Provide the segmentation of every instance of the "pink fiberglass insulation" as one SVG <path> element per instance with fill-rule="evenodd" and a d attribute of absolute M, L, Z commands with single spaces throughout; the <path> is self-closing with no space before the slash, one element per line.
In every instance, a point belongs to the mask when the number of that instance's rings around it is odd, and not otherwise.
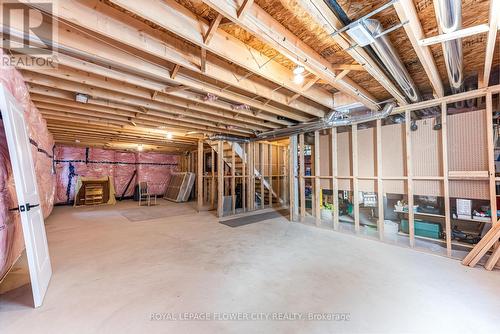
<path fill-rule="evenodd" d="M 132 196 L 138 180 L 147 181 L 150 186 L 150 191 L 160 195 L 164 193 L 166 185 L 172 172 L 178 171 L 179 163 L 179 156 L 167 154 L 126 152 L 96 148 L 57 146 L 55 150 L 57 182 L 57 188 L 56 199 L 57 203 L 74 202 L 74 188 L 78 176 L 91 177 L 97 177 L 112 176 L 117 197 L 121 197 L 127 185 L 136 171 L 136 176 L 132 179 L 125 195 L 127 197 Z"/>
<path fill-rule="evenodd" d="M 47 128 L 46 123 L 37 109 L 31 101 L 28 90 L 20 73 L 12 67 L 8 66 L 8 62 L 3 62 L 4 54 L 0 48 L 0 56 L 2 60 L 0 64 L 0 82 L 14 97 L 24 111 L 29 135 L 32 143 L 31 147 L 40 198 L 40 203 L 45 217 L 49 215 L 53 206 L 55 186 L 55 178 L 52 172 L 52 156 L 53 139 Z M 19 214 L 8 209 L 17 206 L 17 200 L 3 124 L 0 120 L 0 280 L 22 252 L 24 244 Z"/>
<path fill-rule="evenodd" d="M 156 194 L 164 194 L 172 172 L 179 171 L 179 156 L 159 153 L 145 153 L 141 152 L 137 154 L 137 159 L 142 163 L 138 165 L 138 180 L 141 182 L 147 181 L 149 186 L 148 192 Z"/>
<path fill-rule="evenodd" d="M 135 164 L 136 162 L 136 154 L 133 152 L 124 152 L 116 151 L 115 154 L 115 160 L 119 163 L 115 166 L 114 175 L 115 189 L 117 196 L 122 196 L 125 189 L 127 185 L 131 179 L 137 167 Z M 135 175 L 128 188 L 126 193 L 124 195 L 127 197 L 133 195 L 134 191 L 134 186 L 137 180 L 137 175 Z"/>

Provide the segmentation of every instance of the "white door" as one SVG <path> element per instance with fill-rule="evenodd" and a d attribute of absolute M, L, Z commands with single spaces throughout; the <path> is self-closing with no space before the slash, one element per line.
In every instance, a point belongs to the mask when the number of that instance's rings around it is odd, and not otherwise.
<path fill-rule="evenodd" d="M 35 307 L 39 307 L 43 301 L 52 273 L 44 222 L 43 214 L 41 209 L 35 174 L 30 142 L 24 117 L 24 112 L 12 95 L 0 84 L 0 108 L 5 130 L 14 178 L 25 243 Z"/>

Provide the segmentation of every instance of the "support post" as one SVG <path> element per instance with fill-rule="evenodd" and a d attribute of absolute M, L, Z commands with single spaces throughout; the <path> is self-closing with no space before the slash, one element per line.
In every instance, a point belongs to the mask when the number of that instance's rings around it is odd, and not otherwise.
<path fill-rule="evenodd" d="M 298 198 L 299 194 L 298 183 L 298 172 L 297 168 L 298 148 L 297 135 L 293 135 L 290 137 L 289 156 L 289 195 L 290 217 L 290 221 L 296 221 L 298 218 Z"/>
<path fill-rule="evenodd" d="M 337 138 L 337 128 L 333 127 L 331 130 L 331 142 L 332 140 L 331 147 L 332 170 L 333 178 L 332 176 L 333 188 L 333 218 L 332 216 L 334 230 L 339 230 L 339 213 L 338 180 L 337 178 L 338 174 L 338 160 L 337 155 L 338 157 Z"/>
<path fill-rule="evenodd" d="M 488 158 L 489 180 L 490 199 L 491 219 L 493 226 L 497 224 L 497 216 L 496 193 L 495 166 L 494 153 L 494 147 L 493 124 L 492 95 L 491 91 L 486 94 L 486 116 L 487 140 Z"/>
<path fill-rule="evenodd" d="M 199 138 L 198 142 L 197 161 L 197 206 L 198 212 L 200 212 L 203 206 L 203 152 L 203 140 Z"/>
<path fill-rule="evenodd" d="M 352 133 L 351 131 L 352 138 L 352 163 L 353 185 L 353 211 L 354 217 L 355 231 L 357 234 L 360 230 L 359 204 L 358 173 L 358 141 L 357 124 L 352 125 Z"/>
<path fill-rule="evenodd" d="M 445 201 L 444 206 L 446 242 L 447 256 L 451 257 L 451 227 L 450 208 L 449 187 L 448 162 L 448 158 L 447 131 L 447 103 L 444 101 L 441 105 L 441 124 L 442 162 L 443 186 L 443 196 Z"/>
<path fill-rule="evenodd" d="M 376 122 L 376 166 L 377 172 L 377 197 L 378 213 L 377 228 L 378 226 L 379 239 L 383 241 L 384 235 L 384 195 L 383 191 L 382 168 L 382 139 L 381 134 L 382 128 L 380 118 Z"/>
<path fill-rule="evenodd" d="M 210 192 L 210 206 L 211 210 L 215 209 L 215 153 L 213 147 L 211 150 L 211 173 Z"/>
<path fill-rule="evenodd" d="M 218 194 L 217 207 L 217 213 L 219 218 L 223 217 L 223 207 L 224 185 L 224 163 L 223 156 L 224 152 L 223 141 L 219 141 L 218 144 L 218 166 L 217 170 L 218 174 L 218 186 L 217 190 Z"/>
<path fill-rule="evenodd" d="M 232 210 L 233 216 L 236 212 L 236 194 L 235 190 L 236 184 L 236 176 L 235 172 L 236 168 L 235 153 L 234 147 L 232 143 L 230 143 L 231 151 L 231 188 L 232 206 Z"/>
<path fill-rule="evenodd" d="M 299 137 L 299 184 L 300 206 L 300 222 L 304 221 L 305 215 L 305 181 L 304 176 L 305 172 L 304 151 L 304 134 L 300 132 Z"/>
<path fill-rule="evenodd" d="M 320 173 L 320 135 L 317 129 L 314 134 L 315 139 L 314 152 L 314 163 L 315 175 L 314 179 L 315 183 L 314 190 L 315 197 L 314 204 L 315 222 L 317 226 L 321 225 L 321 215 L 320 210 L 321 204 Z"/>
<path fill-rule="evenodd" d="M 259 147 L 259 167 L 261 179 L 260 180 L 260 192 L 261 204 L 260 209 L 266 208 L 265 207 L 265 196 L 264 179 L 265 181 L 264 174 L 265 170 L 264 165 L 264 144 L 260 142 Z"/>
<path fill-rule="evenodd" d="M 269 175 L 268 180 L 270 189 L 269 190 L 269 206 L 272 207 L 272 201 L 273 197 L 271 188 L 272 189 L 274 189 L 273 184 L 273 176 L 272 178 L 273 170 L 273 160 L 272 162 L 273 157 L 272 150 L 273 148 L 271 144 L 269 144 L 268 147 L 268 171 Z"/>
<path fill-rule="evenodd" d="M 408 221 L 409 229 L 410 247 L 414 248 L 415 244 L 414 221 L 414 213 L 413 206 L 414 208 L 413 185 L 413 172 L 411 154 L 412 150 L 411 141 L 411 111 L 406 109 L 405 114 L 405 136 L 406 150 L 407 182 L 408 209 Z"/>
<path fill-rule="evenodd" d="M 242 204 L 243 212 L 246 212 L 247 208 L 247 204 L 246 202 L 248 197 L 247 194 L 248 189 L 247 184 L 248 180 L 247 179 L 247 174 L 246 167 L 247 169 L 248 149 L 248 143 L 244 143 L 243 146 L 242 168 Z"/>

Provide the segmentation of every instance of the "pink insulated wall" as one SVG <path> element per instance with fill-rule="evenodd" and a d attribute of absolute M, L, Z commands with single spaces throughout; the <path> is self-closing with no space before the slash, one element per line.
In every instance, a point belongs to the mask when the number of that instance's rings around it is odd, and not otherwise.
<path fill-rule="evenodd" d="M 113 177 L 117 198 L 122 195 L 135 170 L 137 172 L 124 196 L 132 196 L 135 185 L 139 182 L 146 181 L 150 187 L 149 191 L 159 195 L 164 193 L 172 172 L 179 171 L 179 156 L 159 153 L 135 152 L 126 152 L 96 148 L 75 147 L 67 146 L 56 146 L 55 150 L 57 187 L 56 188 L 56 203 L 67 203 L 73 201 L 75 185 L 78 176 L 89 177 L 102 177 L 109 176 Z"/>

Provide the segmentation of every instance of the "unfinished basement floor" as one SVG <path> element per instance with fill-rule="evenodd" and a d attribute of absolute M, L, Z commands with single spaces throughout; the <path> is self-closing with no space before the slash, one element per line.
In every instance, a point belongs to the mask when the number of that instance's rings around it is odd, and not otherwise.
<path fill-rule="evenodd" d="M 175 204 L 161 200 L 158 207 L 140 208 L 130 200 L 116 205 L 85 208 L 57 207 L 47 221 L 47 231 L 54 273 L 42 309 L 32 309 L 30 287 L 26 285 L 0 296 L 0 321 L 3 333 L 126 333 L 130 332 L 213 333 L 235 332 L 240 333 L 398 333 L 407 332 L 430 333 L 497 333 L 500 322 L 500 276 L 498 272 L 488 272 L 482 268 L 468 268 L 454 260 L 288 221 L 282 217 L 234 228 L 219 224 L 213 213 L 196 213 L 192 204 Z M 185 321 L 151 320 L 152 314 L 179 316 L 182 312 L 205 312 L 223 314 L 238 313 L 300 312 L 307 317 L 309 313 L 349 313 L 349 321 L 221 321 Z"/>

